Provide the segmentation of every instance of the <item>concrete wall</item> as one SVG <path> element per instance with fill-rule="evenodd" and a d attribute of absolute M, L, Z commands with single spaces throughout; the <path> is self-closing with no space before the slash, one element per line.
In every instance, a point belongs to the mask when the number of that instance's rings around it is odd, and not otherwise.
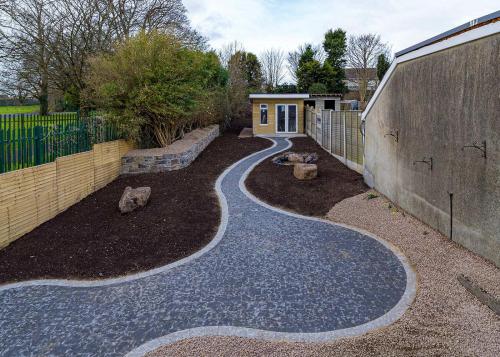
<path fill-rule="evenodd" d="M 298 124 L 297 128 L 299 134 L 304 133 L 304 99 L 252 99 L 252 117 L 253 131 L 255 135 L 272 135 L 276 134 L 276 104 L 296 104 L 298 112 Z M 260 125 L 260 104 L 268 104 L 268 125 Z"/>
<path fill-rule="evenodd" d="M 371 109 L 366 116 L 365 179 L 368 184 L 374 187 L 404 209 L 444 234 L 450 237 L 450 201 L 448 192 L 453 192 L 453 240 L 500 266 L 500 40 L 500 34 L 497 34 L 405 62 L 398 65 Z M 481 150 L 461 148 L 465 145 L 484 140 L 487 145 L 487 159 L 483 158 Z M 422 163 L 412 163 L 425 157 L 433 157 L 433 169 Z M 399 130 L 399 141 L 385 134 Z"/>

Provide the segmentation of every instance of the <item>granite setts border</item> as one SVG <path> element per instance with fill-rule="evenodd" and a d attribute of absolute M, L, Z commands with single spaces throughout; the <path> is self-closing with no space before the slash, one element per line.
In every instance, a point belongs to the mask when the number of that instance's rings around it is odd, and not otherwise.
<path fill-rule="evenodd" d="M 121 166 L 121 174 L 132 174 L 153 173 L 171 171 L 181 169 L 190 165 L 196 158 L 215 138 L 219 136 L 219 125 L 212 125 L 207 127 L 193 130 L 187 134 L 183 138 L 164 148 L 152 149 L 138 149 L 129 151 L 126 155 L 122 157 Z"/>

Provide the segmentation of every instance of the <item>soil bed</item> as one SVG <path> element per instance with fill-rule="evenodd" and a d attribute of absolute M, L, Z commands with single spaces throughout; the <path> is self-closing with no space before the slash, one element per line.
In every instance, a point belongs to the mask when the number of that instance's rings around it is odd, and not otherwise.
<path fill-rule="evenodd" d="M 246 186 L 251 193 L 270 204 L 305 215 L 318 216 L 324 216 L 334 204 L 344 199 L 367 191 L 368 187 L 364 183 L 362 175 L 348 168 L 335 158 L 326 152 L 311 138 L 291 138 L 293 146 L 288 150 L 301 153 L 306 152 L 311 153 L 315 152 L 319 155 L 318 163 L 318 177 L 309 181 L 301 181 L 296 179 L 293 174 L 293 166 L 281 166 L 273 163 L 271 158 L 267 159 L 260 164 L 251 172 L 246 181 Z"/>
<path fill-rule="evenodd" d="M 121 177 L 11 244 L 0 252 L 0 283 L 40 278 L 72 278 L 81 279 L 108 278 L 151 269 L 179 260 L 204 247 L 214 236 L 220 220 L 220 210 L 214 190 L 215 181 L 225 168 L 247 155 L 270 146 L 272 142 L 259 138 L 238 139 L 237 133 L 228 132 L 213 141 L 188 168 L 172 172 Z M 152 190 L 150 201 L 146 207 L 126 215 L 121 215 L 118 209 L 118 202 L 126 186 L 150 186 Z"/>

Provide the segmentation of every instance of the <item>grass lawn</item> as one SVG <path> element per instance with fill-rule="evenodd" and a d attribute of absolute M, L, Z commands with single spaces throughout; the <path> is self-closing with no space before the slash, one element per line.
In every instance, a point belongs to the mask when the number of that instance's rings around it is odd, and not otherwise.
<path fill-rule="evenodd" d="M 39 105 L 30 105 L 28 106 L 0 106 L 0 115 L 5 114 L 14 114 L 31 113 L 35 113 L 39 112 Z"/>

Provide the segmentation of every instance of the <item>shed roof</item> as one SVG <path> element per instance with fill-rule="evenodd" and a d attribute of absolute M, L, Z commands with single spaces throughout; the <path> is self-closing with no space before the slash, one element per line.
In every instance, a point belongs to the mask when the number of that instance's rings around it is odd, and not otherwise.
<path fill-rule="evenodd" d="M 250 94 L 249 97 L 251 99 L 307 99 L 311 96 L 309 94 L 299 93 L 295 93 L 291 94 Z"/>
<path fill-rule="evenodd" d="M 342 96 L 342 94 L 338 93 L 329 93 L 321 94 L 323 93 L 319 93 L 315 94 L 310 94 L 310 98 L 312 99 L 319 98 L 325 99 L 332 98 L 341 98 Z"/>

